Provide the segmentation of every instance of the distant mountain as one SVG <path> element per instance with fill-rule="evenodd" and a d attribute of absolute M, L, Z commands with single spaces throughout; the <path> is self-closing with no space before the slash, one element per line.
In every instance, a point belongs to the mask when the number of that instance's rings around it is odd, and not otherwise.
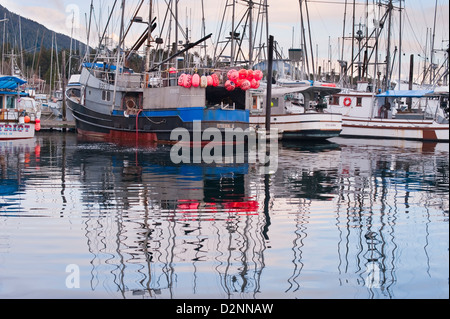
<path fill-rule="evenodd" d="M 52 45 L 52 36 L 53 32 L 41 24 L 29 19 L 22 17 L 20 17 L 22 44 L 23 51 L 34 51 L 36 46 L 38 51 L 42 45 L 45 49 L 50 49 Z M 20 44 L 19 15 L 10 11 L 1 5 L 0 6 L 0 20 L 6 16 L 8 20 L 6 23 L 6 30 L 5 43 L 9 43 L 14 47 L 20 48 Z M 59 50 L 70 48 L 70 37 L 56 32 L 56 39 Z M 4 22 L 0 22 L 0 45 L 3 41 L 3 30 Z M 77 42 L 76 46 L 78 49 L 79 45 Z M 74 43 L 72 47 L 76 47 Z"/>

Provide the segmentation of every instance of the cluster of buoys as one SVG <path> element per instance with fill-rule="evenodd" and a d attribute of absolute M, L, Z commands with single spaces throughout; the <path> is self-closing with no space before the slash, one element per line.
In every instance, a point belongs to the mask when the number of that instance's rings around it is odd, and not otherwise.
<path fill-rule="evenodd" d="M 181 74 L 181 75 L 178 80 L 178 85 L 186 88 L 197 87 L 205 88 L 209 86 L 218 87 L 220 82 L 217 74 L 208 75 L 204 75 L 200 76 L 199 74 L 189 75 L 191 74 Z"/>
<path fill-rule="evenodd" d="M 242 69 L 238 71 L 233 69 L 227 72 L 227 76 L 228 80 L 225 83 L 225 87 L 228 91 L 232 91 L 239 88 L 245 91 L 251 89 L 255 89 L 259 88 L 261 79 L 263 78 L 263 73 L 259 70 L 250 70 Z"/>
<path fill-rule="evenodd" d="M 258 70 L 250 70 L 242 69 L 238 71 L 234 69 L 227 72 L 227 79 L 224 84 L 225 88 L 229 91 L 234 91 L 237 87 L 245 91 L 251 89 L 256 89 L 260 87 L 260 82 L 263 77 L 262 71 Z M 200 75 L 196 73 L 194 75 L 182 73 L 178 79 L 178 85 L 186 88 L 197 87 L 205 88 L 209 86 L 216 87 L 220 85 L 220 81 L 219 76 L 215 73 L 208 75 Z"/>

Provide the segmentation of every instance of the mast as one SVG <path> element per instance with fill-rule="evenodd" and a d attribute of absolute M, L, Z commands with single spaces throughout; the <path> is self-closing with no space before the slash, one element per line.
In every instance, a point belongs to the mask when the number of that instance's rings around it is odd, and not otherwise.
<path fill-rule="evenodd" d="M 434 22 L 432 38 L 431 47 L 430 67 L 430 86 L 433 82 L 434 78 L 434 69 L 435 71 L 434 62 L 434 46 L 435 38 L 436 20 L 438 0 L 436 0 L 435 5 Z"/>
<path fill-rule="evenodd" d="M 88 25 L 87 34 L 87 39 L 86 50 L 84 60 L 89 62 L 90 48 L 90 32 L 91 24 L 93 9 L 93 0 L 91 0 L 90 11 L 89 21 Z"/>
<path fill-rule="evenodd" d="M 53 74 L 53 55 L 54 47 L 53 49 L 54 43 L 53 44 L 54 39 L 54 32 L 52 35 L 52 41 L 51 56 L 50 71 L 50 75 L 49 92 L 50 96 L 52 93 L 52 86 L 53 78 L 52 80 Z"/>
<path fill-rule="evenodd" d="M 377 18 L 377 22 L 375 25 L 375 50 L 374 72 L 373 83 L 373 93 L 377 93 L 376 92 L 378 88 L 378 73 L 379 75 L 378 66 L 378 51 L 379 35 L 380 33 L 378 29 L 380 28 L 379 21 Z M 372 112 L 371 115 L 372 117 Z"/>
<path fill-rule="evenodd" d="M 23 50 L 22 39 L 21 22 L 21 17 L 19 14 L 19 37 L 20 51 L 21 67 L 21 71 L 26 73 L 26 71 L 24 69 L 24 61 Z"/>
<path fill-rule="evenodd" d="M 391 59 L 390 55 L 391 45 L 391 31 L 392 15 L 392 11 L 393 7 L 392 0 L 389 0 L 388 9 L 389 10 L 388 17 L 388 35 L 386 63 L 386 75 L 384 89 L 385 91 L 389 90 L 390 86 L 390 80 L 391 82 L 390 75 L 390 67 Z"/>
<path fill-rule="evenodd" d="M 180 0 L 174 0 L 175 4 L 175 19 L 174 23 L 175 27 L 175 51 L 174 53 L 178 52 L 178 40 L 179 42 L 178 35 L 178 1 Z"/>
<path fill-rule="evenodd" d="M 206 36 L 206 26 L 204 2 L 205 1 L 201 0 L 202 12 L 202 38 Z M 204 66 L 208 65 L 207 64 L 207 48 L 206 44 L 203 46 L 204 50 Z"/>
<path fill-rule="evenodd" d="M 355 32 L 355 16 L 356 4 L 356 0 L 353 0 L 353 4 L 352 21 L 352 58 L 350 80 L 350 84 L 353 85 L 354 67 L 354 50 Z"/>
<path fill-rule="evenodd" d="M 235 43 L 235 11 L 236 1 L 234 0 L 232 0 L 232 25 L 231 44 L 231 56 L 230 65 L 231 67 L 234 66 Z"/>
<path fill-rule="evenodd" d="M 399 69 L 398 88 L 396 89 L 400 89 L 401 82 L 402 64 L 402 0 L 399 0 Z"/>
<path fill-rule="evenodd" d="M 150 70 L 151 66 L 151 43 L 152 21 L 151 23 L 152 19 L 153 1 L 151 0 L 149 2 L 149 23 L 147 40 L 146 55 L 146 71 Z M 123 12 L 122 14 L 122 25 L 123 23 Z"/>
<path fill-rule="evenodd" d="M 72 24 L 71 33 L 70 46 L 69 53 L 68 70 L 68 77 L 70 80 L 71 72 L 71 68 L 72 56 L 72 52 L 73 34 L 74 21 L 75 15 L 73 10 L 72 15 Z"/>
<path fill-rule="evenodd" d="M 253 63 L 253 6 L 254 4 L 252 0 L 249 0 L 249 44 L 249 68 L 251 68 Z"/>
<path fill-rule="evenodd" d="M 301 33 L 301 48 L 303 55 L 304 53 L 304 58 L 302 58 L 302 71 L 303 75 L 305 71 L 305 62 L 306 64 L 307 75 L 306 77 L 308 80 L 310 75 L 309 66 L 308 51 L 306 48 L 306 40 L 304 24 L 303 13 L 303 5 L 302 7 L 303 0 L 299 0 L 300 9 L 300 13 Z"/>
<path fill-rule="evenodd" d="M 2 76 L 4 74 L 3 69 L 4 60 L 5 52 L 5 42 L 6 26 L 6 22 L 8 21 L 6 17 L 6 11 L 4 14 L 4 20 L 3 18 L 0 22 L 3 22 L 3 33 L 2 50 L 2 59 L 1 63 L 2 63 L 1 68 L 1 72 Z"/>
<path fill-rule="evenodd" d="M 342 40 L 342 47 L 341 56 L 341 60 L 342 62 L 344 58 L 344 54 L 345 38 L 346 20 L 347 10 L 347 0 L 345 0 L 344 11 L 343 29 Z"/>
<path fill-rule="evenodd" d="M 309 39 L 310 45 L 311 56 L 311 60 L 313 76 L 313 80 L 315 80 L 316 74 L 315 69 L 315 65 L 313 47 L 312 42 L 311 31 L 310 22 L 308 5 L 307 0 L 305 0 L 305 7 L 307 16 L 308 30 Z"/>
<path fill-rule="evenodd" d="M 116 65 L 115 80 L 113 97 L 113 101 L 112 108 L 114 109 L 116 105 L 117 82 L 118 81 L 120 66 L 120 58 L 123 39 L 124 23 L 124 22 L 125 0 L 122 0 L 122 10 L 121 19 L 120 30 L 119 41 L 117 49 L 117 56 Z"/>
<path fill-rule="evenodd" d="M 427 54 L 428 48 L 427 50 L 428 44 L 428 34 L 429 28 L 427 28 L 426 35 L 425 48 L 424 52 L 425 52 L 424 62 L 423 69 L 423 77 L 422 84 L 424 84 L 426 79 L 427 69 L 427 63 L 426 65 L 427 58 Z"/>

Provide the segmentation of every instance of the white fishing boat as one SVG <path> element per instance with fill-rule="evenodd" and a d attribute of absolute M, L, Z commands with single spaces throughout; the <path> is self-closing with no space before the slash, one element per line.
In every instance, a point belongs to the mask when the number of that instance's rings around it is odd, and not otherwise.
<path fill-rule="evenodd" d="M 395 91 L 391 90 L 378 94 L 365 90 L 364 83 L 360 83 L 359 89 L 355 91 L 344 91 L 333 95 L 330 99 L 328 110 L 334 113 L 341 113 L 343 117 L 342 132 L 340 136 L 362 138 L 370 138 L 397 139 L 444 142 L 449 141 L 448 96 L 448 86 L 446 92 L 440 92 L 433 90 L 407 90 Z"/>
<path fill-rule="evenodd" d="M 340 89 L 333 87 L 322 86 L 320 83 L 316 85 L 289 87 L 276 86 L 272 87 L 271 129 L 277 129 L 280 139 L 308 141 L 324 140 L 339 136 L 342 130 L 342 116 L 340 112 L 327 112 L 327 96 L 339 93 Z M 256 130 L 265 128 L 266 116 L 266 89 L 260 90 L 252 90 L 253 96 L 253 106 L 250 112 L 250 125 Z"/>
<path fill-rule="evenodd" d="M 35 137 L 35 131 L 40 130 L 40 113 L 34 99 L 30 98 L 26 93 L 20 91 L 20 86 L 27 82 L 15 76 L 4 76 L 0 78 L 0 140 L 26 139 Z"/>

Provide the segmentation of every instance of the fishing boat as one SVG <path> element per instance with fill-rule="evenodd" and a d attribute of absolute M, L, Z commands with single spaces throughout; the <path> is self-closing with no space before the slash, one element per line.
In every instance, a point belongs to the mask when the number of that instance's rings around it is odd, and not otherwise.
<path fill-rule="evenodd" d="M 142 73 L 136 73 L 133 69 L 126 67 L 127 51 L 122 47 L 124 40 L 120 41 L 116 56 L 105 56 L 94 61 L 84 62 L 79 79 L 80 88 L 72 87 L 66 90 L 67 105 L 73 115 L 78 134 L 88 137 L 109 140 L 135 140 L 139 141 L 172 144 L 178 142 L 177 137 L 172 134 L 177 128 L 189 133 L 191 140 L 208 129 L 218 130 L 224 135 L 226 130 L 239 128 L 246 130 L 249 126 L 249 112 L 245 98 L 235 92 L 230 92 L 216 81 L 214 86 L 204 80 L 208 74 L 197 72 L 193 69 L 173 67 L 166 67 L 169 63 L 189 50 L 210 38 L 211 34 L 194 43 L 187 43 L 184 48 L 163 61 L 156 62 L 151 59 L 150 48 L 154 43 L 161 44 L 162 38 L 153 39 L 152 32 L 156 27 L 155 23 L 150 23 L 143 35 L 128 52 L 136 52 L 146 42 L 147 50 L 145 68 Z M 124 33 L 122 18 L 121 35 Z M 149 21 L 154 21 L 150 16 Z"/>
<path fill-rule="evenodd" d="M 273 86 L 272 91 L 272 102 L 270 122 L 271 128 L 277 130 L 280 139 L 286 140 L 313 141 L 324 140 L 339 136 L 342 130 L 342 117 L 341 113 L 327 111 L 327 96 L 340 92 L 340 88 L 325 86 L 318 84 L 313 85 L 305 85 L 288 87 L 282 86 Z M 265 127 L 266 115 L 266 90 L 254 91 L 253 92 L 253 105 L 250 115 L 250 122 L 252 127 L 257 130 Z"/>
<path fill-rule="evenodd" d="M 343 119 L 341 136 L 349 137 L 364 138 L 401 139 L 410 140 L 445 142 L 449 140 L 448 97 L 448 87 L 446 94 L 432 90 L 390 90 L 377 94 L 365 90 L 365 83 L 360 83 L 359 89 L 355 91 L 344 91 L 331 96 L 328 108 L 330 112 L 342 113 Z"/>
<path fill-rule="evenodd" d="M 355 24 L 355 13 L 353 13 L 353 23 L 351 27 L 354 31 L 352 37 L 346 38 L 346 15 L 344 15 L 344 24 L 342 40 L 342 52 L 338 61 L 341 69 L 339 83 L 339 87 L 344 88 L 341 92 L 330 97 L 328 111 L 341 113 L 343 117 L 343 129 L 340 136 L 360 138 L 390 139 L 445 142 L 449 140 L 448 101 L 448 86 L 444 92 L 439 92 L 441 83 L 448 75 L 448 69 L 445 61 L 441 67 L 426 76 L 427 72 L 432 71 L 433 59 L 436 51 L 432 44 L 430 70 L 427 71 L 424 63 L 424 73 L 422 83 L 415 78 L 414 59 L 414 54 L 410 54 L 409 71 L 408 81 L 403 80 L 402 64 L 402 23 L 399 24 L 398 37 L 398 46 L 393 50 L 393 42 L 397 41 L 393 35 L 393 18 L 397 10 L 400 17 L 404 11 L 401 6 L 396 8 L 391 0 L 380 5 L 380 10 L 374 14 L 373 25 Z M 351 58 L 348 62 L 344 60 L 344 50 L 346 46 L 346 41 L 351 39 L 352 43 Z M 395 75 L 394 71 L 398 71 L 398 81 L 393 80 Z M 430 74 L 430 82 L 426 85 L 425 80 Z M 400 87 L 403 81 L 408 87 Z M 386 40 L 386 46 L 381 45 Z"/>
<path fill-rule="evenodd" d="M 193 136 L 195 123 L 199 123 L 200 133 L 209 128 L 215 128 L 224 133 L 226 129 L 240 128 L 244 130 L 249 127 L 249 112 L 245 103 L 239 102 L 240 95 L 230 93 L 223 87 L 184 87 L 177 85 L 171 85 L 162 78 L 161 73 L 157 72 L 152 74 L 136 74 L 129 70 L 120 74 L 116 85 L 106 80 L 112 73 L 101 70 L 110 66 L 96 63 L 98 65 L 86 64 L 83 68 L 80 78 L 81 88 L 72 87 L 66 90 L 67 104 L 72 113 L 75 120 L 77 131 L 80 135 L 108 140 L 121 139 L 127 140 L 138 138 L 142 141 L 150 142 L 173 143 L 171 136 L 172 131 L 178 128 L 187 130 Z"/>
<path fill-rule="evenodd" d="M 37 107 L 35 100 L 29 97 L 27 93 L 20 91 L 20 86 L 25 84 L 26 81 L 14 76 L 4 76 L 0 78 L 0 140 L 8 140 L 33 138 L 35 135 L 35 131 L 40 131 L 40 112 Z"/>

